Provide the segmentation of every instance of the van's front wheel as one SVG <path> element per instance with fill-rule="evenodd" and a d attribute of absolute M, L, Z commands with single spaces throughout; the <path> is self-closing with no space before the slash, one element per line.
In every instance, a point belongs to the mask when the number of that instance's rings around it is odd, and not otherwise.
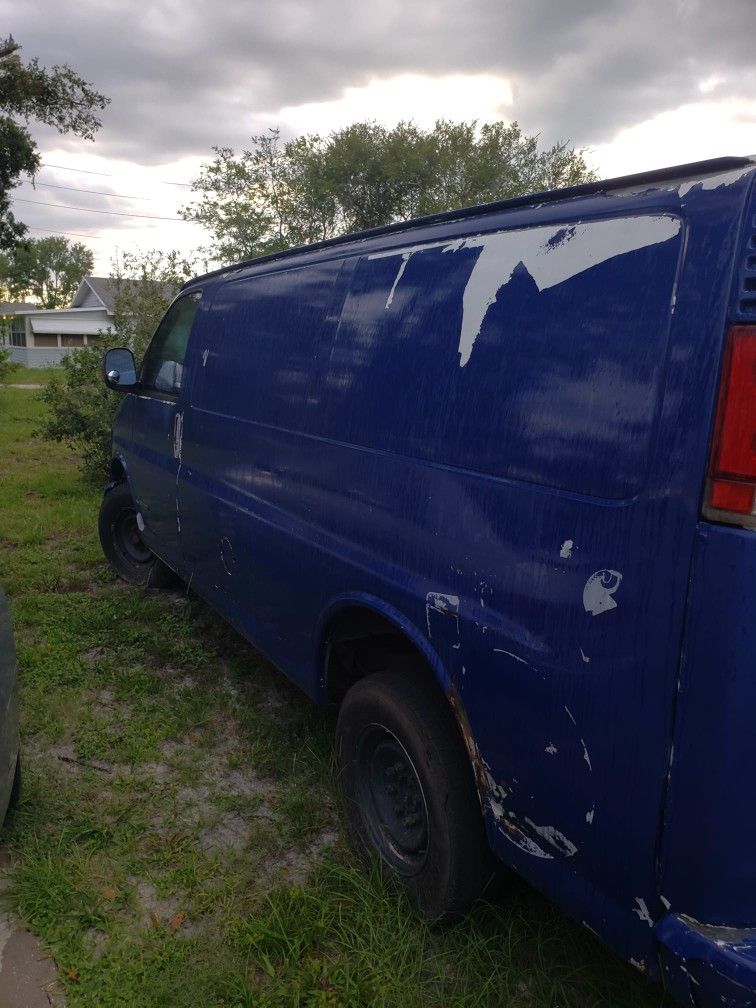
<path fill-rule="evenodd" d="M 338 717 L 336 753 L 346 826 L 360 853 L 379 857 L 404 886 L 411 900 L 426 917 L 441 923 L 450 922 L 466 912 L 480 894 L 490 873 L 491 859 L 470 766 L 454 720 L 439 698 L 397 672 L 381 672 L 362 679 L 346 694 Z"/>
<path fill-rule="evenodd" d="M 127 483 L 120 483 L 106 493 L 100 509 L 98 526 L 100 540 L 105 556 L 118 575 L 129 583 L 158 588 L 169 587 L 175 580 L 176 576 L 146 545 L 142 539 L 137 520 L 137 513 Z"/>

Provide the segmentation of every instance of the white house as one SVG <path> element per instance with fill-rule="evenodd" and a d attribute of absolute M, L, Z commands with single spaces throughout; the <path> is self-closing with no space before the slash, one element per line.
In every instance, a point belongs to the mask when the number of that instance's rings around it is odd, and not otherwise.
<path fill-rule="evenodd" d="M 47 367 L 58 364 L 63 356 L 73 348 L 86 346 L 88 342 L 112 328 L 114 303 L 114 283 L 108 278 L 88 276 L 82 280 L 69 308 L 44 310 L 27 305 L 15 306 L 10 318 L 9 332 L 5 336 L 6 344 L 10 346 L 12 359 L 27 367 Z"/>

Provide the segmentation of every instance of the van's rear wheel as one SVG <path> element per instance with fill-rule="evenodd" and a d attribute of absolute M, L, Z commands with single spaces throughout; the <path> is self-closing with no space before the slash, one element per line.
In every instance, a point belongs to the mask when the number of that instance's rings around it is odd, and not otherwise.
<path fill-rule="evenodd" d="M 158 588 L 168 587 L 175 582 L 176 576 L 147 546 L 142 539 L 137 520 L 137 513 L 127 483 L 120 483 L 106 493 L 100 509 L 98 526 L 100 539 L 104 554 L 118 575 L 129 583 Z"/>
<path fill-rule="evenodd" d="M 346 825 L 357 849 L 363 855 L 378 856 L 402 883 L 412 901 L 424 915 L 438 922 L 450 922 L 466 912 L 483 889 L 490 873 L 491 859 L 469 761 L 450 712 L 437 697 L 398 672 L 380 672 L 360 680 L 345 696 L 338 718 L 336 751 Z"/>

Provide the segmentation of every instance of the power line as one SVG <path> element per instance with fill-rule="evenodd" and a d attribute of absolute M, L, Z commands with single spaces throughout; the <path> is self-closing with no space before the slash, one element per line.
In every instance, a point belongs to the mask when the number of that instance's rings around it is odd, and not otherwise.
<path fill-rule="evenodd" d="M 121 194 L 110 193 L 100 190 L 92 190 L 84 188 L 64 186 L 60 185 L 41 182 L 35 182 L 33 187 L 43 187 L 73 191 L 77 191 L 92 194 L 104 195 L 109 197 L 145 201 L 143 200 L 151 201 L 151 198 L 134 196 Z"/>
<path fill-rule="evenodd" d="M 57 165 L 49 163 L 44 163 L 40 166 L 87 174 L 96 175 L 104 177 L 114 177 L 112 173 L 96 172 L 73 168 L 66 166 Z M 190 188 L 192 187 L 191 183 L 185 183 L 166 180 L 159 180 L 162 184 Z"/>
<path fill-rule="evenodd" d="M 123 216 L 135 218 L 165 220 L 170 221 L 187 222 L 180 218 L 152 215 L 136 214 L 123 212 L 105 211 L 62 204 L 51 203 L 40 201 L 24 199 L 19 197 L 12 197 L 18 202 L 73 210 L 98 214 L 100 215 Z"/>
<path fill-rule="evenodd" d="M 64 232 L 53 229 L 49 229 L 45 228 L 27 225 L 27 229 L 46 232 L 51 234 L 89 238 L 96 240 L 106 240 L 101 236 L 97 236 L 88 234 L 78 233 Z"/>
<path fill-rule="evenodd" d="M 111 173 L 107 173 L 91 171 L 79 169 L 47 163 L 43 163 L 40 167 L 47 167 L 80 173 L 103 176 L 104 177 L 113 177 Z"/>

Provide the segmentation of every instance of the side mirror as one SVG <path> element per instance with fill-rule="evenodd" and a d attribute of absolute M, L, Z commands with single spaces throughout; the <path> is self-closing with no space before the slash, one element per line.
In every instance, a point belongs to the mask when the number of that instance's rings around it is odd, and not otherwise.
<path fill-rule="evenodd" d="M 137 377 L 135 361 L 131 350 L 124 348 L 116 348 L 107 351 L 103 359 L 103 378 L 108 388 L 118 391 L 124 391 L 137 386 Z"/>

